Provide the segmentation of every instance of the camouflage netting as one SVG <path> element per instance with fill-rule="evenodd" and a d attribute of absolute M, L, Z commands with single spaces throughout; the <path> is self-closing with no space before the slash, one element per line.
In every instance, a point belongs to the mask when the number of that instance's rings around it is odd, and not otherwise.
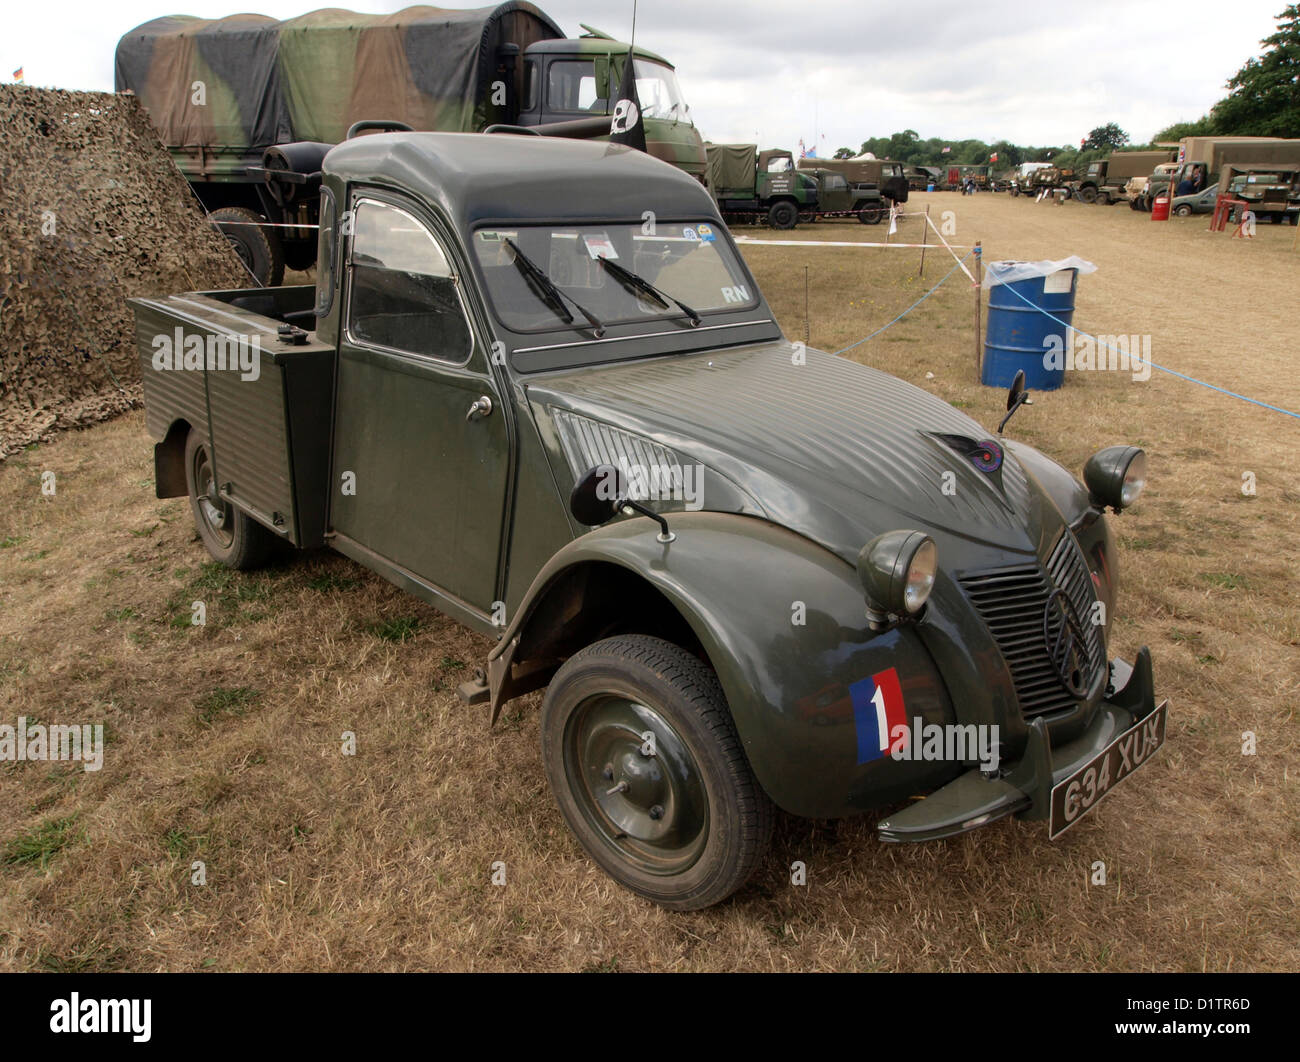
<path fill-rule="evenodd" d="M 245 285 L 248 278 L 226 240 L 212 228 L 134 97 L 0 85 L 0 458 L 56 430 L 93 423 L 140 404 L 141 390 L 135 353 L 132 315 L 126 297 Z"/>

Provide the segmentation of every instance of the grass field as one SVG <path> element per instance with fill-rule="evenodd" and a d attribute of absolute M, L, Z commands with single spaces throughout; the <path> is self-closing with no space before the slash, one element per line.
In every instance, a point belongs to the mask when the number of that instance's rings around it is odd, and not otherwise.
<path fill-rule="evenodd" d="M 44 763 L 0 763 L 0 968 L 42 970 L 1279 970 L 1300 968 L 1300 751 L 1295 710 L 1300 699 L 1300 486 L 1298 421 L 1158 373 L 1145 383 L 1116 372 L 1080 372 L 1018 413 L 1007 430 L 1077 471 L 1094 449 L 1123 440 L 1148 448 L 1151 480 L 1141 503 L 1114 522 L 1123 564 L 1113 655 L 1151 645 L 1159 693 L 1171 699 L 1168 743 L 1156 761 L 1056 844 L 1041 825 L 1006 821 L 946 843 L 886 848 L 873 839 L 874 820 L 780 821 L 770 862 L 734 900 L 700 914 L 669 914 L 618 888 L 586 858 L 553 807 L 538 757 L 536 695 L 513 704 L 495 729 L 453 694 L 490 645 L 336 554 L 313 554 L 246 576 L 208 564 L 183 501 L 153 498 L 151 449 L 139 412 L 38 446 L 0 465 L 0 722 L 103 722 L 108 742 L 102 771 Z M 956 244 L 983 240 L 985 259 L 1084 256 L 1101 268 L 1080 281 L 1076 325 L 1099 334 L 1150 334 L 1155 363 L 1300 411 L 1295 293 L 1300 266 L 1292 228 L 1263 226 L 1252 243 L 1207 233 L 1204 218 L 1159 225 L 1129 210 L 934 193 L 912 202 L 954 212 Z M 945 252 L 930 250 L 922 279 L 915 250 L 748 246 L 744 251 L 789 336 L 836 351 L 893 319 L 952 266 Z M 959 272 L 901 323 L 845 355 L 888 370 L 957 404 L 992 430 L 1004 396 L 976 383 L 973 289 Z M 886 229 L 849 224 L 800 226 L 794 239 L 880 240 Z M 789 865 L 807 863 L 807 886 L 789 885 Z M 357 756 L 339 755 L 344 731 L 357 733 Z M 907 218 L 895 240 L 918 238 L 920 221 Z M 193 600 L 207 606 L 205 627 L 189 624 Z M 57 494 L 41 495 L 41 472 L 56 472 Z M 495 861 L 505 862 L 506 885 L 490 882 Z M 1095 862 L 1105 862 L 1106 884 L 1092 884 Z M 1255 496 L 1242 495 L 1243 474 L 1253 473 Z M 191 884 L 199 860 L 207 884 Z"/>

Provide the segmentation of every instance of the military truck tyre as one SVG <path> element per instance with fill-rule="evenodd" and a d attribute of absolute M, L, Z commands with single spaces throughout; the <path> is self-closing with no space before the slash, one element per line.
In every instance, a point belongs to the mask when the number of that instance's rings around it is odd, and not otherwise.
<path fill-rule="evenodd" d="M 693 655 L 668 641 L 645 635 L 622 635 L 597 642 L 571 657 L 557 672 L 546 693 L 541 712 L 541 750 L 548 781 L 562 815 L 590 856 L 623 886 L 672 910 L 698 910 L 719 902 L 742 886 L 761 862 L 769 844 L 774 816 L 773 806 L 752 775 L 715 673 Z M 654 734 L 653 754 L 646 754 L 646 730 Z"/>
<path fill-rule="evenodd" d="M 788 230 L 796 227 L 798 220 L 798 211 L 794 203 L 782 200 L 773 204 L 768 213 L 768 222 L 773 229 Z"/>
<path fill-rule="evenodd" d="M 1085 203 L 1090 204 L 1095 203 L 1098 198 L 1098 193 L 1096 189 L 1090 186 L 1080 187 L 1077 193 L 1078 198 Z"/>
<path fill-rule="evenodd" d="M 880 208 L 868 208 L 864 208 L 857 213 L 857 217 L 860 223 L 872 225 L 881 223 L 884 211 Z"/>
<path fill-rule="evenodd" d="M 191 509 L 199 536 L 213 558 L 230 568 L 246 570 L 261 566 L 270 556 L 276 542 L 271 532 L 227 501 L 215 505 L 207 495 L 211 482 L 211 467 L 208 444 L 197 430 L 191 429 L 186 441 L 185 462 L 187 485 Z"/>
<path fill-rule="evenodd" d="M 227 207 L 212 212 L 208 218 L 217 225 L 233 246 L 246 267 L 260 285 L 271 287 L 281 285 L 284 273 L 284 256 L 279 238 L 273 230 L 262 227 L 263 218 L 250 209 L 239 207 Z M 222 221 L 233 223 L 222 226 Z"/>

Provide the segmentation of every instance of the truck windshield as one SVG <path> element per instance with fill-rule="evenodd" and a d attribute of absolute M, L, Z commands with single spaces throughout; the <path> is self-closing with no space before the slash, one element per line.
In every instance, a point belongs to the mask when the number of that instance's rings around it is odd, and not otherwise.
<path fill-rule="evenodd" d="M 476 229 L 473 238 L 474 253 L 495 310 L 504 325 L 518 333 L 571 330 L 590 335 L 580 322 L 566 321 L 553 305 L 557 300 L 540 297 L 538 292 L 552 285 L 571 302 L 575 302 L 606 326 L 650 320 L 680 320 L 683 328 L 693 325 L 692 316 L 753 307 L 758 299 L 729 245 L 719 238 L 713 225 L 706 222 L 660 224 L 653 235 L 645 233 L 642 225 L 558 226 L 535 225 Z M 528 284 L 527 269 L 520 270 L 514 248 L 544 272 L 549 285 Z M 600 258 L 617 268 L 603 268 Z"/>
<path fill-rule="evenodd" d="M 693 124 L 689 115 L 689 107 L 685 101 L 673 70 L 659 63 L 636 58 L 634 67 L 638 97 L 644 117 L 675 120 L 688 124 Z"/>

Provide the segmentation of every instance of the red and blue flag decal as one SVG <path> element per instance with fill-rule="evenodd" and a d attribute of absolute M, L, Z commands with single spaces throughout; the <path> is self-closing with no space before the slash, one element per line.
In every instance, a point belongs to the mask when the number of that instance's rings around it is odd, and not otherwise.
<path fill-rule="evenodd" d="M 892 751 L 890 737 L 896 726 L 907 724 L 900 682 L 896 670 L 890 668 L 850 685 L 849 690 L 853 706 L 858 748 L 858 765 L 880 758 Z M 898 735 L 892 744 L 895 750 L 906 742 L 905 735 Z"/>

